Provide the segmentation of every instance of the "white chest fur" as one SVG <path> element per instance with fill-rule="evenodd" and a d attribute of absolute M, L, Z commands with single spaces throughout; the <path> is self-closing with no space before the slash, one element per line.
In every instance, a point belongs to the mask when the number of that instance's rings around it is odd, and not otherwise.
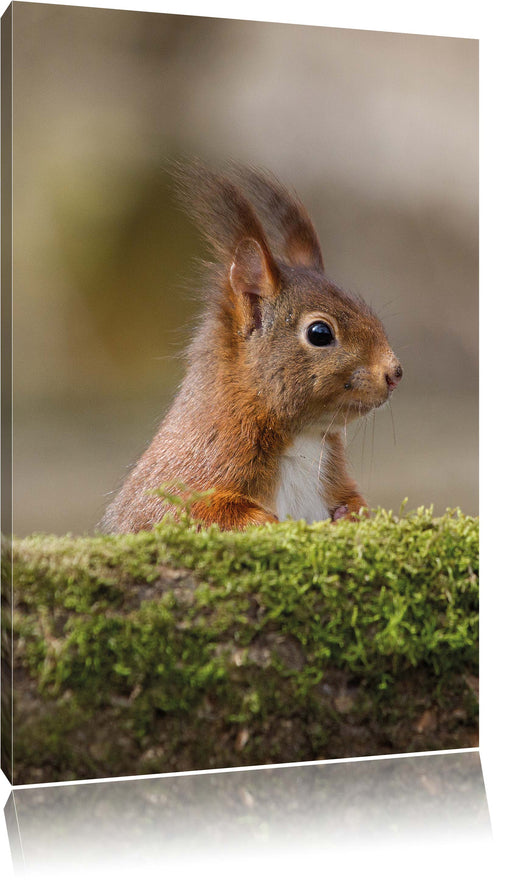
<path fill-rule="evenodd" d="M 289 516 L 295 520 L 304 519 L 309 523 L 329 518 L 329 513 L 323 497 L 323 474 L 322 465 L 328 454 L 322 432 L 317 429 L 305 432 L 298 436 L 282 456 L 280 464 L 280 476 L 276 499 L 275 513 L 280 521 Z"/>

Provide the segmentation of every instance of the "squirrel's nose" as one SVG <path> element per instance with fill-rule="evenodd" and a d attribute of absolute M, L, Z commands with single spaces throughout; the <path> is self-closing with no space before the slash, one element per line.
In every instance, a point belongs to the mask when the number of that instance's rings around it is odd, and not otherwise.
<path fill-rule="evenodd" d="M 388 387 L 390 391 L 394 389 L 398 384 L 403 375 L 403 371 L 399 363 L 393 371 L 385 374 L 385 379 Z"/>

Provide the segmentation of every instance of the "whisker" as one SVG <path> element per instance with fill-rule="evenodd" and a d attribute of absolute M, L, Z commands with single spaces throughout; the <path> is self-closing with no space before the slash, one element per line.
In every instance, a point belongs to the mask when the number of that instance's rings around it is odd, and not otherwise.
<path fill-rule="evenodd" d="M 318 466 L 317 479 L 317 488 L 320 493 L 321 467 L 323 458 L 324 450 L 326 439 L 327 434 L 329 434 L 331 428 L 342 407 L 341 403 L 338 408 L 334 413 L 332 418 L 326 430 L 323 435 Z M 346 421 L 345 423 L 345 437 L 346 435 Z"/>
<path fill-rule="evenodd" d="M 366 438 L 367 420 L 366 415 L 363 421 L 363 434 L 362 438 L 361 459 L 361 483 L 363 483 L 364 465 L 364 457 Z M 360 408 L 359 420 L 361 418 L 361 406 Z"/>
<path fill-rule="evenodd" d="M 391 319 L 402 316 L 403 315 L 403 311 L 399 310 L 400 311 L 390 313 L 386 313 L 386 315 L 383 315 L 383 314 L 379 312 L 378 317 L 382 322 L 386 322 L 386 323 Z"/>
<path fill-rule="evenodd" d="M 395 424 L 392 410 L 391 405 L 391 401 L 389 401 L 389 411 L 391 418 L 392 428 L 393 434 L 394 446 L 398 445 L 397 444 L 397 439 L 396 435 Z"/>
<path fill-rule="evenodd" d="M 370 488 L 373 476 L 374 452 L 375 430 L 375 409 L 372 412 L 372 425 L 371 448 L 370 467 L 368 484 Z"/>
<path fill-rule="evenodd" d="M 351 438 L 348 446 L 350 447 L 353 446 L 363 426 L 361 419 L 361 405 L 359 408 L 359 415 L 356 426 L 355 430 Z M 346 428 L 347 424 L 345 424 L 345 440 L 346 438 Z"/>
<path fill-rule="evenodd" d="M 389 318 L 388 308 L 393 306 L 397 304 L 398 311 L 390 315 L 394 316 L 403 314 L 398 303 L 396 302 L 400 300 L 399 296 L 394 297 L 383 304 L 375 311 L 378 316 L 381 320 Z"/>
<path fill-rule="evenodd" d="M 385 310 L 388 307 L 393 304 L 398 300 L 398 296 L 396 294 L 395 296 L 382 304 L 381 309 L 381 310 Z"/>
<path fill-rule="evenodd" d="M 347 432 L 348 418 L 346 415 L 343 429 L 344 435 L 344 444 L 345 450 L 347 447 Z"/>

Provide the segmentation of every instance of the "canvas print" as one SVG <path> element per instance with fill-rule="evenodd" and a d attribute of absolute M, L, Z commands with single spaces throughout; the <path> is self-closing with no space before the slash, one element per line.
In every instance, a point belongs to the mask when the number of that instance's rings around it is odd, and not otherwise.
<path fill-rule="evenodd" d="M 2 377 L 2 769 L 15 785 L 477 747 L 478 743 L 478 142 L 478 43 L 474 40 L 14 2 L 2 18 Z"/>

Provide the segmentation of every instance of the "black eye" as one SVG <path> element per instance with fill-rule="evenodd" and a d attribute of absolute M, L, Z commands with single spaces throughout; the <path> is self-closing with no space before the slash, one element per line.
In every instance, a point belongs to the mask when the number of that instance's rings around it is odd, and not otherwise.
<path fill-rule="evenodd" d="M 328 324 L 322 321 L 317 321 L 310 325 L 307 330 L 307 339 L 313 346 L 321 347 L 330 345 L 334 339 L 334 336 L 332 331 Z"/>

